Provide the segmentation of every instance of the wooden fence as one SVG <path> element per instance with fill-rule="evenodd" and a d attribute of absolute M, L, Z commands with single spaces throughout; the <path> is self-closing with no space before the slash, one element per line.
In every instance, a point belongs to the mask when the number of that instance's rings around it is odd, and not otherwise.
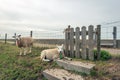
<path fill-rule="evenodd" d="M 99 60 L 100 56 L 100 40 L 101 26 L 99 25 L 97 25 L 97 27 L 94 31 L 94 26 L 90 25 L 89 27 L 88 25 L 88 31 L 87 31 L 85 26 L 84 25 L 81 29 L 81 31 L 79 27 L 76 27 L 74 32 L 74 28 L 71 28 L 69 25 L 68 28 L 65 29 L 65 55 L 69 57 L 75 58 L 79 58 L 86 59 L 94 60 L 94 55 L 93 50 L 96 44 L 97 46 L 97 57 Z"/>

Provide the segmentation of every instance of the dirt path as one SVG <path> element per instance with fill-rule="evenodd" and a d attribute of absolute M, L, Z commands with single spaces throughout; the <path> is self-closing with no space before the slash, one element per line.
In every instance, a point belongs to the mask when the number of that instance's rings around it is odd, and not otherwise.
<path fill-rule="evenodd" d="M 111 53 L 109 54 L 116 55 L 120 55 L 120 49 L 108 48 L 101 48 L 101 50 L 105 50 L 109 52 Z"/>
<path fill-rule="evenodd" d="M 101 50 L 105 50 L 109 52 L 113 55 L 120 55 L 120 49 L 108 48 L 101 48 Z M 37 47 L 47 47 L 52 48 L 50 47 L 55 47 L 57 45 L 50 44 L 46 44 L 34 43 L 34 46 Z M 14 44 L 14 42 L 8 41 L 6 42 L 9 43 Z M 0 42 L 4 42 L 5 41 L 0 41 Z"/>

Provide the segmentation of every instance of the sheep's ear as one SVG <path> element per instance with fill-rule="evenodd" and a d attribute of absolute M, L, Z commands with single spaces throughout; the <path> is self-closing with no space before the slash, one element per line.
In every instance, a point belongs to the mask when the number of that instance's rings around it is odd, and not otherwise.
<path fill-rule="evenodd" d="M 21 35 L 18 35 L 18 37 L 21 37 Z"/>
<path fill-rule="evenodd" d="M 56 44 L 57 49 L 58 47 L 58 45 Z"/>
<path fill-rule="evenodd" d="M 63 48 L 64 46 L 62 43 L 61 47 Z"/>
<path fill-rule="evenodd" d="M 61 46 L 63 47 L 63 43 Z"/>
<path fill-rule="evenodd" d="M 59 50 L 59 47 L 56 43 L 56 46 Z"/>

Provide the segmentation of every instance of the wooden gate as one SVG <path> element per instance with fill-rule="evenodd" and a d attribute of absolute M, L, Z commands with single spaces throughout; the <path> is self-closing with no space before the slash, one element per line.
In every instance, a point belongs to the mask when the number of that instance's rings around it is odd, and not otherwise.
<path fill-rule="evenodd" d="M 97 57 L 99 60 L 100 56 L 100 29 L 101 31 L 100 27 L 102 26 L 98 25 L 97 26 L 97 27 L 94 31 L 94 27 L 95 26 L 92 25 L 88 26 L 88 31 L 87 31 L 85 26 L 84 25 L 81 29 L 78 27 L 75 28 L 75 32 L 73 27 L 72 29 L 69 25 L 68 28 L 65 29 L 65 54 L 67 57 L 78 58 L 87 59 L 94 60 L 94 55 L 93 51 L 95 46 L 97 46 Z"/>

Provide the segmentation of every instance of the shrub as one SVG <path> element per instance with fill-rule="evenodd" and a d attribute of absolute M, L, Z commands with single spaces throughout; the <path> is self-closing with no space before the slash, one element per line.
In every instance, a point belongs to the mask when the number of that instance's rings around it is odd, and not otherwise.
<path fill-rule="evenodd" d="M 101 50 L 101 54 L 100 52 L 101 55 L 100 60 L 104 60 L 102 61 L 108 60 L 112 57 L 111 56 L 109 52 L 104 50 Z M 96 61 L 97 58 L 97 50 L 94 50 L 94 57 Z"/>

